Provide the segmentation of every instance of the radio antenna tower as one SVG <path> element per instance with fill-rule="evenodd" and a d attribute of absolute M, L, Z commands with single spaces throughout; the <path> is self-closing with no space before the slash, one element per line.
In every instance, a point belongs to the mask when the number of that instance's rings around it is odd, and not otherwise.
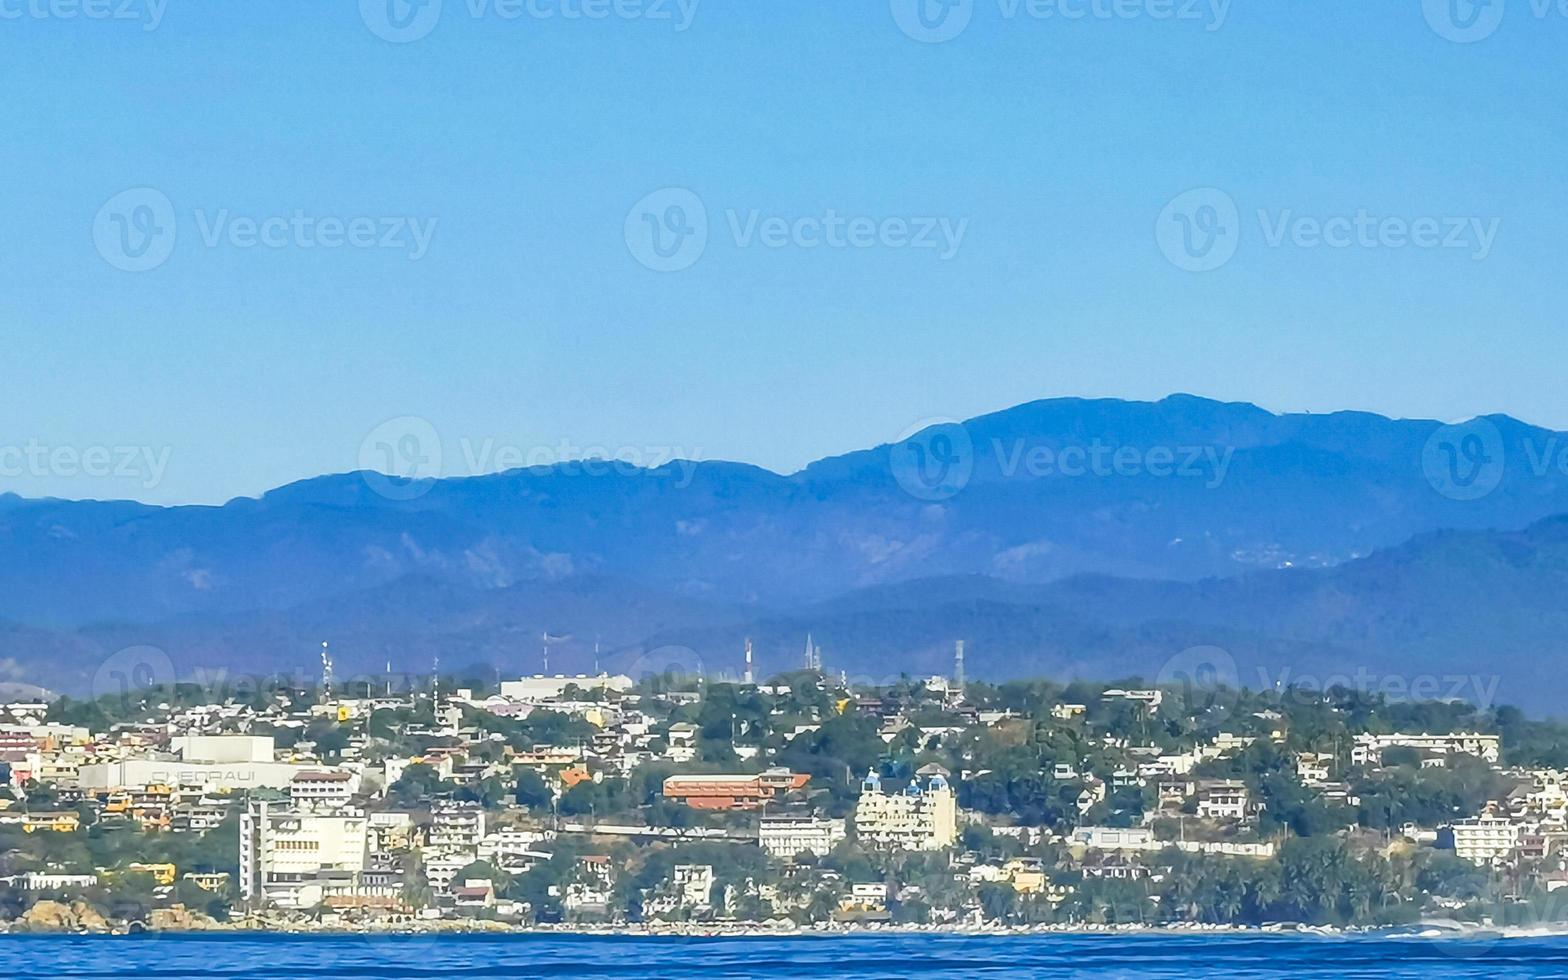
<path fill-rule="evenodd" d="M 745 639 L 745 667 L 743 679 L 743 684 L 748 685 L 753 684 L 753 650 L 750 638 Z"/>
<path fill-rule="evenodd" d="M 322 685 L 325 697 L 330 699 L 333 679 L 333 672 L 332 663 L 329 653 L 329 642 L 323 641 L 321 645 Z"/>
<path fill-rule="evenodd" d="M 955 696 L 959 701 L 963 698 L 965 682 L 964 661 L 964 640 L 957 640 L 955 650 L 954 680 Z"/>

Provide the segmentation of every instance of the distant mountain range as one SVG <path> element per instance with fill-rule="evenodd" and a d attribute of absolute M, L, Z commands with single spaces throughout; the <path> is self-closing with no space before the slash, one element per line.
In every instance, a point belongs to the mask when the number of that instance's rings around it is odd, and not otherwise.
<path fill-rule="evenodd" d="M 0 498 L 0 677 L 76 691 L 93 685 L 110 655 L 143 644 L 166 651 L 174 668 L 314 671 L 320 641 L 330 639 L 340 673 L 481 665 L 508 673 L 540 668 L 542 633 L 553 634 L 551 669 L 590 669 L 598 643 L 601 667 L 637 671 L 701 661 L 709 671 L 739 672 L 741 643 L 752 637 L 760 671 L 797 665 L 808 631 L 823 648 L 829 668 L 874 676 L 947 672 L 954 639 L 967 640 L 970 676 L 1154 674 L 1189 646 L 1223 647 L 1246 685 L 1357 671 L 1382 678 L 1500 675 L 1502 697 L 1548 709 L 1568 691 L 1551 668 L 1568 645 L 1561 599 L 1568 591 L 1567 436 L 1498 415 L 1458 428 L 1360 413 L 1275 415 L 1253 406 L 1176 395 L 1156 403 L 1068 399 L 1035 402 L 959 424 L 934 424 L 899 442 L 820 461 L 789 477 L 736 463 L 700 462 L 590 476 L 571 464 L 409 485 L 359 473 L 322 477 L 215 508 Z"/>

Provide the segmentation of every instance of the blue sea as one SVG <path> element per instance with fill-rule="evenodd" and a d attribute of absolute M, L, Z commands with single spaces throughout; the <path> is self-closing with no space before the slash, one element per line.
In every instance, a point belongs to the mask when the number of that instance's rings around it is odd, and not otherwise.
<path fill-rule="evenodd" d="M 0 975 L 25 980 L 96 977 L 129 980 L 173 978 L 411 978 L 568 977 L 573 978 L 816 977 L 954 978 L 1031 976 L 1137 978 L 1289 978 L 1332 975 L 1336 978 L 1519 978 L 1568 976 L 1568 938 L 1442 939 L 1260 935 L 1062 935 L 997 937 L 933 935 L 773 938 L 600 937 L 535 935 L 414 937 L 166 935 L 118 937 L 0 936 Z"/>

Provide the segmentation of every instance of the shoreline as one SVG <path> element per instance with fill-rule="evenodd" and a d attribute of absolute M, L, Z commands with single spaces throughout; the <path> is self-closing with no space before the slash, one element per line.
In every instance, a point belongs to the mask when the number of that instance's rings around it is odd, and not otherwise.
<path fill-rule="evenodd" d="M 1445 920 L 1419 922 L 1400 927 L 1320 926 L 1288 923 L 1253 925 L 1195 923 L 1160 925 L 1047 924 L 1030 926 L 879 925 L 875 926 L 768 926 L 754 923 L 726 925 L 644 924 L 600 927 L 577 925 L 518 925 L 482 921 L 468 923 L 438 920 L 422 926 L 405 922 L 389 928 L 351 928 L 313 923 L 261 927 L 220 922 L 207 927 L 158 929 L 124 926 L 93 930 L 33 928 L 12 929 L 13 923 L 0 924 L 0 936 L 148 937 L 269 936 L 387 939 L 484 936 L 527 936 L 579 938 L 825 939 L 912 936 L 995 938 L 1123 936 L 1235 936 L 1346 939 L 1372 938 L 1404 940 L 1525 939 L 1568 936 L 1568 923 L 1537 927 L 1496 927 Z"/>

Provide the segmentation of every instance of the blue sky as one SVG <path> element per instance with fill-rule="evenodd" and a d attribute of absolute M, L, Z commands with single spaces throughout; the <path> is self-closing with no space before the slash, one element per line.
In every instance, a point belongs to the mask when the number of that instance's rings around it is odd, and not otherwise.
<path fill-rule="evenodd" d="M 1260 2 L 971 0 L 961 32 L 935 44 L 894 0 L 699 0 L 620 0 L 454 0 L 408 13 L 418 39 L 389 39 L 384 2 L 100 0 L 102 18 L 67 0 L 0 0 L 0 173 L 4 173 L 0 306 L 10 370 L 0 393 L 0 489 L 24 494 L 210 503 L 373 460 L 380 447 L 419 445 L 411 455 L 449 475 L 600 449 L 656 463 L 662 454 L 737 459 L 788 472 L 819 456 L 892 440 L 915 424 L 1057 395 L 1152 397 L 1183 390 L 1286 410 L 1353 408 L 1450 419 L 1497 411 L 1568 429 L 1564 371 L 1568 15 L 1511 0 L 1468 27 L 1468 0 Z M 638 231 L 704 225 L 665 272 Z M 1206 235 L 1217 215 L 1234 249 L 1172 256 L 1184 220 Z"/>

